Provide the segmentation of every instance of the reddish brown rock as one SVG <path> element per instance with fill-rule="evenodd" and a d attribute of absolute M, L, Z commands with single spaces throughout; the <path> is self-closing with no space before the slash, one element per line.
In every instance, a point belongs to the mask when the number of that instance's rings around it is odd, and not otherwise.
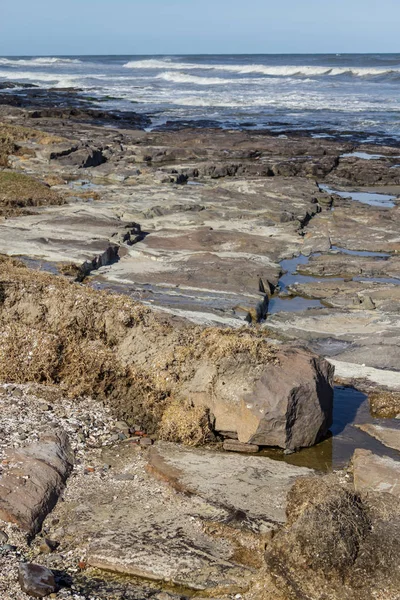
<path fill-rule="evenodd" d="M 276 360 L 250 366 L 247 358 L 239 355 L 222 359 L 217 367 L 207 362 L 200 366 L 192 380 L 185 386 L 184 391 L 195 404 L 207 406 L 215 419 L 215 430 L 237 432 L 239 442 L 264 446 L 274 446 L 293 450 L 314 445 L 327 433 L 332 423 L 333 392 L 332 388 L 334 369 L 328 362 L 303 348 L 283 347 L 276 355 Z"/>
<path fill-rule="evenodd" d="M 59 496 L 71 471 L 73 463 L 73 455 L 65 432 L 61 431 L 43 436 L 38 443 L 8 453 L 9 468 L 0 480 L 0 519 L 15 523 L 24 531 L 32 535 L 39 531 L 43 521 L 56 504 Z"/>

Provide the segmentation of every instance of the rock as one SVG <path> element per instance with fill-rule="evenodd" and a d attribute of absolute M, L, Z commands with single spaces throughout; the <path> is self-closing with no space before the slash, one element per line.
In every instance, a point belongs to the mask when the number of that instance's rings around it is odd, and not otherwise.
<path fill-rule="evenodd" d="M 43 435 L 39 442 L 18 450 L 11 451 L 6 455 L 10 465 L 9 470 L 4 473 L 0 480 L 0 519 L 15 523 L 24 531 L 32 535 L 38 532 L 44 519 L 55 505 L 73 466 L 73 455 L 65 432 L 60 431 Z"/>
<path fill-rule="evenodd" d="M 59 542 L 54 540 L 51 540 L 47 538 L 45 538 L 41 544 L 40 543 L 39 549 L 42 554 L 49 554 L 53 552 L 58 548 L 59 544 Z"/>
<path fill-rule="evenodd" d="M 361 425 L 356 425 L 359 429 L 367 433 L 377 439 L 382 443 L 387 446 L 396 450 L 400 451 L 400 429 L 396 429 L 388 427 L 378 425 L 370 424 L 365 424 Z"/>
<path fill-rule="evenodd" d="M 17 547 L 13 545 L 9 544 L 4 544 L 4 545 L 0 547 L 0 550 L 3 552 L 7 553 L 11 552 L 15 552 L 17 549 Z"/>
<path fill-rule="evenodd" d="M 323 233 L 315 233 L 317 234 L 305 235 L 304 242 L 302 250 L 302 254 L 307 256 L 313 253 L 318 252 L 328 252 L 331 248 L 331 241 L 328 235 L 324 235 Z"/>
<path fill-rule="evenodd" d="M 310 469 L 294 466 L 264 457 L 253 457 L 236 454 L 227 454 L 205 450 L 187 448 L 174 444 L 159 441 L 149 452 L 147 470 L 161 479 L 165 480 L 177 490 L 198 495 L 210 502 L 214 502 L 236 513 L 242 514 L 243 527 L 258 531 L 265 532 L 285 521 L 286 495 L 296 478 L 312 474 Z"/>
<path fill-rule="evenodd" d="M 375 304 L 370 296 L 358 296 L 355 300 L 355 304 L 359 304 L 360 308 L 367 310 L 373 310 L 377 309 Z"/>
<path fill-rule="evenodd" d="M 96 167 L 106 162 L 107 160 L 103 154 L 102 149 L 90 148 L 81 148 L 66 154 L 57 157 L 53 156 L 49 158 L 56 159 L 64 166 L 68 166 L 82 168 Z"/>
<path fill-rule="evenodd" d="M 0 545 L 3 545 L 7 543 L 9 538 L 8 539 L 8 535 L 2 530 L 0 530 Z"/>
<path fill-rule="evenodd" d="M 375 455 L 370 451 L 363 449 L 357 449 L 354 453 L 352 461 L 353 467 L 354 486 L 357 492 L 386 492 L 400 498 L 400 462 L 387 457 L 382 457 Z"/>
<path fill-rule="evenodd" d="M 232 440 L 226 440 L 223 444 L 223 449 L 227 451 L 233 452 L 250 453 L 255 453 L 259 452 L 259 446 L 254 444 L 248 444 L 242 443 L 238 441 Z"/>
<path fill-rule="evenodd" d="M 222 361 L 217 370 L 206 364 L 199 368 L 192 381 L 183 389 L 195 404 L 207 405 L 215 418 L 215 430 L 220 431 L 237 431 L 239 442 L 267 446 L 277 446 L 283 448 L 296 449 L 313 445 L 326 435 L 332 423 L 333 390 L 332 386 L 334 369 L 328 362 L 303 349 L 286 347 L 281 349 L 277 354 L 276 360 L 257 367 L 250 371 L 248 361 L 242 360 L 240 356 Z M 212 384 L 212 393 L 209 391 Z"/>
<path fill-rule="evenodd" d="M 139 441 L 140 446 L 147 447 L 151 446 L 153 443 L 152 439 L 148 437 L 140 437 L 140 443 Z"/>
<path fill-rule="evenodd" d="M 178 174 L 174 182 L 178 185 L 183 185 L 187 183 L 188 181 L 188 175 L 182 174 Z"/>
<path fill-rule="evenodd" d="M 28 595 L 35 598 L 43 598 L 55 592 L 56 588 L 55 580 L 52 571 L 40 565 L 25 563 L 20 563 L 18 577 L 21 588 Z"/>

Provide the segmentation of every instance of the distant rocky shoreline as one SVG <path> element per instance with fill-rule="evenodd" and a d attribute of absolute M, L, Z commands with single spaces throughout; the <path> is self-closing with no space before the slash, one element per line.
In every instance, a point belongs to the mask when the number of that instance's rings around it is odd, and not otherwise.
<path fill-rule="evenodd" d="M 400 533 L 400 375 L 398 366 L 400 334 L 400 147 L 386 139 L 384 145 L 361 143 L 362 135 L 326 136 L 217 129 L 209 122 L 175 122 L 151 131 L 151 116 L 101 110 L 76 89 L 15 88 L 0 82 L 0 466 L 0 596 L 6 600 L 45 597 L 86 600 L 209 598 L 230 600 L 326 600 L 398 600 Z"/>

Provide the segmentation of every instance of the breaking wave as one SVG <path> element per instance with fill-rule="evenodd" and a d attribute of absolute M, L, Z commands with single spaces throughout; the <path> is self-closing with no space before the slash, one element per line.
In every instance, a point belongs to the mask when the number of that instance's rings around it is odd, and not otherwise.
<path fill-rule="evenodd" d="M 0 65 L 7 66 L 25 66 L 32 67 L 37 66 L 44 67 L 42 66 L 63 65 L 67 65 L 82 64 L 82 61 L 75 59 L 62 58 L 52 57 L 41 57 L 43 58 L 15 59 L 0 58 Z"/>
<path fill-rule="evenodd" d="M 196 70 L 222 71 L 240 74 L 257 74 L 274 77 L 308 77 L 337 76 L 344 75 L 358 77 L 374 77 L 395 75 L 400 77 L 400 68 L 368 67 L 345 67 L 284 65 L 286 66 L 271 66 L 255 64 L 246 65 L 206 64 L 186 63 L 174 62 L 169 59 L 146 59 L 148 60 L 131 61 L 123 65 L 125 68 L 134 69 L 155 69 L 173 71 Z"/>
<path fill-rule="evenodd" d="M 228 83 L 236 83 L 240 80 L 218 78 L 216 77 L 202 77 L 193 75 L 189 75 L 184 73 L 178 72 L 168 71 L 157 75 L 158 76 L 155 78 L 176 83 L 186 83 L 198 85 L 224 85 Z"/>

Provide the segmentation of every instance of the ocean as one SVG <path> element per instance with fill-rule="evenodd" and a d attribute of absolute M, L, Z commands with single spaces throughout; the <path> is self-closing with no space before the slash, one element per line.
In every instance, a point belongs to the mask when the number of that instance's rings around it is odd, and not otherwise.
<path fill-rule="evenodd" d="M 268 129 L 276 132 L 305 131 L 324 136 L 339 133 L 350 136 L 358 133 L 364 141 L 379 142 L 389 138 L 400 141 L 400 54 L 331 55 L 224 55 L 180 56 L 85 56 L 63 57 L 0 57 L 0 81 L 16 81 L 34 83 L 44 87 L 78 87 L 88 96 L 97 98 L 102 108 L 142 112 L 151 115 L 153 127 L 159 127 L 170 121 L 189 121 L 229 128 Z"/>

